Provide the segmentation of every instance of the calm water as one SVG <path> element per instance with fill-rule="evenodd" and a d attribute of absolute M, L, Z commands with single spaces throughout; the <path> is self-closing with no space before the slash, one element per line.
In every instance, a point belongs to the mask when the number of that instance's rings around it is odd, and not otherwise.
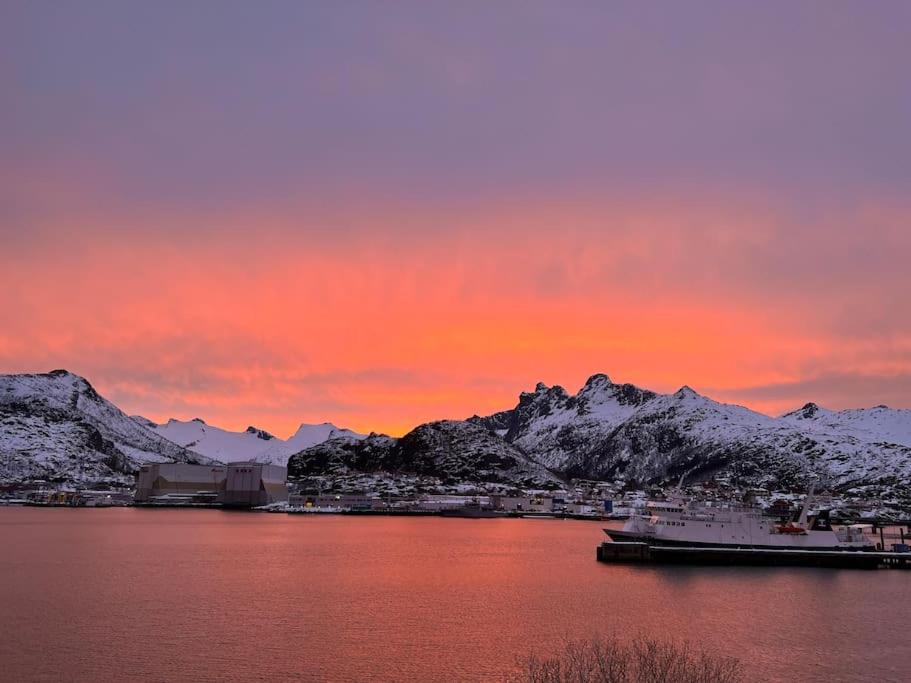
<path fill-rule="evenodd" d="M 911 680 L 911 572 L 803 569 L 639 567 L 601 565 L 593 557 L 602 536 L 598 523 L 548 520 L 470 520 L 427 518 L 296 516 L 188 510 L 4 508 L 0 518 L 0 680 L 147 680 L 164 681 L 309 679 L 330 680 L 499 680 L 530 647 L 547 653 L 566 636 L 637 633 L 685 638 L 742 658 L 754 680 Z"/>

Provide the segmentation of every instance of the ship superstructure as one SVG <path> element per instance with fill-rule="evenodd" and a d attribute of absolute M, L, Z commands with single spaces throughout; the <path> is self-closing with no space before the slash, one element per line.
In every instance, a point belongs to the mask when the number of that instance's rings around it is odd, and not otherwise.
<path fill-rule="evenodd" d="M 622 530 L 604 529 L 613 541 L 644 542 L 652 545 L 811 550 L 874 550 L 875 544 L 863 534 L 863 525 L 853 525 L 836 530 L 831 526 L 827 509 L 809 515 L 812 498 L 810 493 L 797 520 L 783 522 L 764 516 L 760 507 L 746 504 L 691 501 L 660 501 L 648 502 L 645 507 L 630 517 Z"/>

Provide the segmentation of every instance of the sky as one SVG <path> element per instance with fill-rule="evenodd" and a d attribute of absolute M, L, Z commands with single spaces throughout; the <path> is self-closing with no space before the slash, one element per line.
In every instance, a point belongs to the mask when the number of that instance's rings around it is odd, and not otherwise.
<path fill-rule="evenodd" d="M 911 408 L 911 2 L 900 1 L 636 2 L 177 2 L 5 0 L 0 15 L 0 373 L 71 369 L 124 409 L 157 420 L 198 417 L 230 429 L 255 425 L 286 437 L 301 423 L 329 421 L 358 430 L 401 434 L 424 421 L 505 410 L 540 380 L 575 392 L 591 373 L 665 392 L 687 385 L 716 399 L 777 415 L 811 400 L 832 409 L 878 405 Z"/>

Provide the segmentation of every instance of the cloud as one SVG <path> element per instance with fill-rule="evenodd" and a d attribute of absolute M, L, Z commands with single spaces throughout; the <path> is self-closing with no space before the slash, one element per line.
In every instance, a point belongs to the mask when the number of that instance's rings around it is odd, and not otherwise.
<path fill-rule="evenodd" d="M 911 99 L 905 84 L 907 2 L 827 8 L 706 5 L 655 10 L 641 3 L 589 6 L 572 13 L 544 5 L 470 10 L 443 5 L 347 9 L 309 4 L 186 10 L 177 24 L 168 8 L 126 5 L 20 6 L 0 23 L 0 84 L 15 102 L 0 122 L 0 370 L 68 368 L 81 372 L 136 412 L 202 417 L 242 428 L 248 420 L 282 434 L 303 421 L 335 420 L 356 428 L 401 432 L 422 420 L 502 409 L 537 379 L 576 387 L 595 370 L 664 391 L 686 384 L 736 393 L 737 387 L 779 387 L 780 394 L 742 394 L 756 408 L 791 399 L 790 386 L 815 377 L 902 377 L 911 333 L 909 158 Z M 851 397 L 831 384 L 833 401 Z M 889 383 L 881 391 L 907 404 Z"/>
<path fill-rule="evenodd" d="M 86 375 L 130 410 L 158 419 L 195 416 L 242 429 L 250 421 L 278 433 L 290 432 L 302 421 L 335 421 L 357 429 L 402 432 L 422 421 L 504 409 L 537 380 L 575 386 L 596 370 L 663 391 L 689 384 L 764 409 L 789 399 L 787 383 L 844 369 L 859 375 L 882 376 L 906 371 L 910 317 L 900 296 L 906 240 L 900 208 L 850 212 L 842 221 L 798 222 L 786 207 L 705 198 L 659 202 L 566 199 L 454 209 L 423 205 L 410 212 L 345 208 L 347 231 L 319 236 L 293 229 L 299 220 L 320 224 L 317 212 L 300 219 L 291 207 L 269 207 L 211 222 L 197 215 L 171 217 L 175 225 L 194 226 L 185 240 L 177 230 L 155 233 L 151 215 L 119 214 L 99 223 L 79 214 L 54 220 L 54 233 L 36 235 L 30 248 L 3 252 L 0 304 L 8 322 L 0 332 L 0 364 L 7 370 L 43 370 L 63 366 Z M 781 385 L 781 399 L 730 388 Z M 883 242 L 859 258 L 855 249 L 863 240 Z M 439 229 L 431 235 L 420 230 L 432 223 Z M 863 238 L 851 231 L 863 224 Z"/>
<path fill-rule="evenodd" d="M 728 389 L 716 389 L 717 395 L 726 399 L 778 408 L 777 412 L 793 409 L 808 402 L 814 402 L 830 409 L 860 408 L 883 404 L 898 408 L 911 406 L 908 399 L 911 394 L 911 371 L 897 374 L 871 375 L 867 374 L 835 373 L 791 381 Z"/>

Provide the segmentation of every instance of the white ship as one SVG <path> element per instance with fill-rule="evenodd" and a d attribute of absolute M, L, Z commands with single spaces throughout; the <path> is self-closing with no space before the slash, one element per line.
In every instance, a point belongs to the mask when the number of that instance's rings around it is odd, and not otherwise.
<path fill-rule="evenodd" d="M 797 520 L 782 523 L 763 515 L 762 510 L 756 506 L 721 503 L 661 501 L 648 503 L 640 513 L 633 514 L 621 530 L 605 529 L 605 533 L 615 542 L 643 542 L 655 545 L 695 547 L 722 547 L 791 550 L 875 550 L 875 545 L 862 531 L 870 525 L 853 525 L 836 530 L 831 526 L 827 509 L 813 515 L 807 514 L 812 501 L 811 491 Z"/>

